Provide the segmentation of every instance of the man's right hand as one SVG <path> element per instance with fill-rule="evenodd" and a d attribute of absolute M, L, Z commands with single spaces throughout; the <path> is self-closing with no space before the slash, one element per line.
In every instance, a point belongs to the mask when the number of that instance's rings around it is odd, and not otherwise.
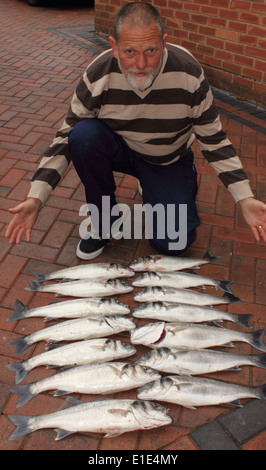
<path fill-rule="evenodd" d="M 25 201 L 12 208 L 8 209 L 10 213 L 14 214 L 7 228 L 5 235 L 6 238 L 9 238 L 9 243 L 11 244 L 15 242 L 16 244 L 20 243 L 22 237 L 25 231 L 26 233 L 26 241 L 29 242 L 32 228 L 38 216 L 39 210 L 42 204 L 42 203 L 39 199 L 31 198 L 27 198 Z"/>

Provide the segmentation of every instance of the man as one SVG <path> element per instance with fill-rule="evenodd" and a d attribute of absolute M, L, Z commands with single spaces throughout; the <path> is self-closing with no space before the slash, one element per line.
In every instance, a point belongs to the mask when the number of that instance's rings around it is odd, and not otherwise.
<path fill-rule="evenodd" d="M 14 214 L 5 234 L 13 242 L 19 243 L 24 232 L 28 241 L 40 207 L 47 199 L 53 188 L 57 185 L 71 160 L 84 185 L 87 203 L 97 206 L 104 222 L 106 216 L 113 222 L 110 212 L 116 203 L 113 172 L 117 171 L 133 175 L 139 179 L 143 192 L 143 203 L 155 207 L 160 203 L 165 208 L 175 205 L 175 229 L 178 239 L 180 215 L 179 206 L 186 205 L 186 239 L 185 248 L 195 240 L 199 219 L 196 208 L 197 178 L 191 147 L 196 136 L 204 155 L 234 198 L 241 206 L 244 217 L 258 242 L 261 236 L 266 242 L 266 204 L 254 198 L 246 175 L 234 148 L 223 131 L 210 88 L 201 67 L 192 55 L 184 48 L 166 43 L 167 36 L 164 32 L 160 15 L 152 5 L 140 2 L 133 2 L 124 6 L 117 14 L 114 26 L 114 36 L 109 38 L 112 49 L 101 54 L 87 68 L 76 89 L 65 121 L 43 158 L 33 178 L 28 199 L 9 211 Z M 102 252 L 110 234 L 104 233 L 104 228 L 101 224 L 97 236 L 92 233 L 80 242 L 77 249 L 77 256 L 86 260 L 94 258 Z M 154 216 L 150 246 L 163 253 L 169 253 L 169 236 L 160 238 Z M 102 203 L 104 195 L 110 197 L 110 209 L 108 214 L 102 214 L 103 208 Z M 170 254 L 177 255 L 184 250 L 171 250 Z"/>

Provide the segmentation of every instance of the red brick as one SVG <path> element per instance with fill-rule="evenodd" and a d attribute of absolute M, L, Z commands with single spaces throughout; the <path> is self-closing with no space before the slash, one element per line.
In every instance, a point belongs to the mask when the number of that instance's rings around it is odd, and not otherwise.
<path fill-rule="evenodd" d="M 3 287 L 10 288 L 13 283 L 27 262 L 27 258 L 25 257 L 18 257 L 11 254 L 8 254 L 1 264 L 0 277 L 0 286 Z"/>

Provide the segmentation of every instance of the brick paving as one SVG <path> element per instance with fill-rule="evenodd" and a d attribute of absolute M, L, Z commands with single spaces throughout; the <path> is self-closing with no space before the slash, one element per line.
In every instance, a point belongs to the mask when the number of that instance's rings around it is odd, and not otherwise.
<path fill-rule="evenodd" d="M 18 357 L 8 341 L 44 327 L 42 319 L 21 320 L 17 322 L 5 322 L 13 311 L 16 298 L 30 307 L 44 305 L 56 299 L 53 294 L 35 293 L 25 290 L 34 272 L 48 272 L 79 263 L 74 251 L 79 240 L 80 207 L 84 202 L 84 192 L 72 165 L 41 211 L 29 244 L 23 241 L 17 246 L 10 246 L 4 235 L 10 216 L 7 209 L 22 201 L 27 194 L 29 182 L 44 149 L 50 142 L 64 117 L 76 83 L 89 61 L 106 47 L 106 43 L 93 33 L 93 8 L 89 6 L 32 8 L 24 0 L 0 0 L 1 27 L 0 104 L 1 137 L 0 196 L 1 201 L 0 216 L 0 290 L 1 312 L 0 323 L 1 387 L 0 450 L 155 450 L 175 451 L 188 450 L 264 450 L 266 442 L 266 402 L 259 400 L 242 400 L 242 409 L 228 405 L 203 407 L 193 411 L 176 405 L 169 406 L 173 422 L 170 426 L 147 431 L 138 431 L 107 439 L 97 435 L 76 434 L 59 441 L 54 440 L 54 430 L 41 430 L 11 442 L 6 439 L 14 427 L 5 416 L 10 413 L 27 414 L 41 414 L 57 410 L 64 401 L 63 397 L 54 397 L 52 392 L 42 393 L 21 408 L 16 408 L 16 396 L 8 390 L 14 383 L 14 374 L 5 368 L 6 364 L 21 360 L 44 351 L 46 345 L 42 342 L 30 347 Z M 266 327 L 266 298 L 265 294 L 266 256 L 265 244 L 255 242 L 240 213 L 195 144 L 194 148 L 199 178 L 199 190 L 197 200 L 201 221 L 197 240 L 186 254 L 201 256 L 209 249 L 221 258 L 214 263 L 201 268 L 201 273 L 214 278 L 231 280 L 233 293 L 241 298 L 242 302 L 229 305 L 228 312 L 253 314 L 251 322 L 254 331 Z M 259 198 L 266 201 L 266 155 L 265 151 L 266 131 L 264 111 L 214 90 L 224 126 L 241 157 L 253 189 Z M 139 256 L 153 252 L 149 247 L 148 239 L 112 241 L 97 261 L 113 261 L 127 263 Z M 212 377 L 231 382 L 252 386 L 265 384 L 265 370 L 245 365 L 241 370 L 216 373 Z M 132 177 L 116 173 L 118 201 L 132 206 L 142 201 L 137 189 L 137 181 Z M 29 373 L 24 382 L 34 381 L 53 373 L 42 366 Z M 258 353 L 246 343 L 238 343 L 233 350 L 237 353 Z M 119 297 L 133 309 L 135 304 L 130 293 Z M 135 390 L 114 395 L 116 397 L 135 397 Z M 246 331 L 244 328 L 225 322 L 226 327 Z M 145 347 L 139 347 L 136 358 L 145 351 Z M 118 337 L 128 341 L 126 332 Z M 96 399 L 91 396 L 81 396 L 86 400 Z"/>

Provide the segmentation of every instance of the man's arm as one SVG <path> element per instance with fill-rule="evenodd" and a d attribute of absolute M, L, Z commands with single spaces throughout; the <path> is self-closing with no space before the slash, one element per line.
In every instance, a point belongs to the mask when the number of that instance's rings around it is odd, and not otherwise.
<path fill-rule="evenodd" d="M 239 201 L 240 206 L 244 217 L 247 223 L 250 227 L 253 233 L 256 240 L 259 241 L 261 237 L 266 243 L 266 204 L 254 198 L 250 197 Z"/>

